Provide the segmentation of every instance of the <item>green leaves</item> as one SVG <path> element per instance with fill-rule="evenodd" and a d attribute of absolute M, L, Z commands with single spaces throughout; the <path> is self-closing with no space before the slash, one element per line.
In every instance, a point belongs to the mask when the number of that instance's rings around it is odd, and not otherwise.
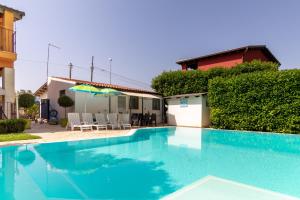
<path fill-rule="evenodd" d="M 164 72 L 156 77 L 152 81 L 152 88 L 159 93 L 164 96 L 169 96 L 181 94 L 208 92 L 208 81 L 216 77 L 230 77 L 246 73 L 261 71 L 278 71 L 278 64 L 270 62 L 264 62 L 256 60 L 253 61 L 240 64 L 234 67 L 229 69 L 220 67 L 221 68 L 214 68 L 207 71 L 194 70 L 188 71 L 174 71 Z"/>
<path fill-rule="evenodd" d="M 25 108 L 29 108 L 33 106 L 35 102 L 35 98 L 32 94 L 28 93 L 23 93 L 25 94 L 20 94 L 19 97 L 18 102 L 19 100 L 19 106 Z"/>
<path fill-rule="evenodd" d="M 212 126 L 216 128 L 221 128 L 242 130 L 263 131 L 283 132 L 290 133 L 300 133 L 300 70 L 288 70 L 278 71 L 274 70 L 274 71 L 250 73 L 226 78 L 215 78 L 209 81 L 209 103 L 211 107 L 211 118 Z"/>
<path fill-rule="evenodd" d="M 63 95 L 58 98 L 58 103 L 61 107 L 65 108 L 65 119 L 67 114 L 66 109 L 68 107 L 72 107 L 74 105 L 74 101 L 68 96 L 67 95 Z"/>
<path fill-rule="evenodd" d="M 27 122 L 25 119 L 8 119 L 6 120 L 1 120 L 0 123 L 0 134 L 15 133 L 22 133 L 25 129 Z"/>
<path fill-rule="evenodd" d="M 62 95 L 64 96 L 60 96 L 58 99 L 58 104 L 62 107 L 67 108 L 65 107 L 70 107 L 74 105 L 74 101 L 68 96 L 66 95 Z"/>

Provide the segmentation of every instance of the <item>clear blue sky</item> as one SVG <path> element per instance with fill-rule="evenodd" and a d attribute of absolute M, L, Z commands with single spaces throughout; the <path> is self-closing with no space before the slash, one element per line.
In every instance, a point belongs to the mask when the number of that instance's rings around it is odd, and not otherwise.
<path fill-rule="evenodd" d="M 267 0 L 253 0 L 249 1 L 237 0 L 147 0 L 8 0 L 1 0 L 2 4 L 24 11 L 27 15 L 17 23 L 17 44 L 18 60 L 15 65 L 16 69 L 16 89 L 27 89 L 36 90 L 46 79 L 46 71 L 47 45 L 49 41 L 63 48 L 61 50 L 51 49 L 50 62 L 50 76 L 68 76 L 67 64 L 70 62 L 82 68 L 74 68 L 73 72 L 74 78 L 89 80 L 90 57 L 95 55 L 95 65 L 107 69 L 109 65 L 108 58 L 112 58 L 113 71 L 129 78 L 150 84 L 153 77 L 165 70 L 181 69 L 175 62 L 178 58 L 192 57 L 227 49 L 253 44 L 266 44 L 282 64 L 281 69 L 300 67 L 300 0 L 281 1 Z M 137 87 L 148 87 L 143 84 L 124 81 L 113 75 L 113 83 Z M 94 81 L 107 82 L 109 75 L 96 69 Z"/>

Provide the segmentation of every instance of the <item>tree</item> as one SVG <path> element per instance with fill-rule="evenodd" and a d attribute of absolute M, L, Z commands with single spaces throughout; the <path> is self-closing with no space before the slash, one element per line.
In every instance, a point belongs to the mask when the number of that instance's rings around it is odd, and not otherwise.
<path fill-rule="evenodd" d="M 24 94 L 20 94 L 19 97 L 19 106 L 24 108 L 26 109 L 32 107 L 35 103 L 35 98 L 32 94 L 26 93 L 22 93 Z"/>
<path fill-rule="evenodd" d="M 65 119 L 66 117 L 66 111 L 67 107 L 70 107 L 74 105 L 74 101 L 68 96 L 66 95 L 62 95 L 64 96 L 60 96 L 58 99 L 58 103 L 61 107 L 65 108 Z"/>
<path fill-rule="evenodd" d="M 35 103 L 35 97 L 31 94 L 33 93 L 27 93 L 22 91 L 22 92 L 19 93 L 18 101 L 19 105 L 19 107 L 21 107 L 24 109 L 25 117 L 28 113 L 28 109 L 32 107 Z"/>

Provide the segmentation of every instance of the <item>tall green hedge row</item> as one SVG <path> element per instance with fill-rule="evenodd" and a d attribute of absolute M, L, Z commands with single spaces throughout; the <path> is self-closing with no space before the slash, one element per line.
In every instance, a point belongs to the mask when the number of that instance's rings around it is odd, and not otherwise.
<path fill-rule="evenodd" d="M 255 61 L 239 64 L 233 68 L 228 69 L 224 68 L 214 68 L 207 71 L 194 70 L 186 71 L 174 71 L 164 72 L 156 77 L 152 81 L 152 87 L 155 91 L 164 96 L 168 96 L 182 94 L 193 93 L 208 92 L 208 81 L 213 78 L 219 76 L 224 77 L 228 77 L 241 74 L 260 71 L 278 71 L 279 65 L 275 63 L 269 62 L 265 62 L 254 60 Z"/>
<path fill-rule="evenodd" d="M 209 81 L 209 102 L 211 109 L 211 123 L 214 128 L 244 130 L 282 132 L 295 133 L 300 133 L 300 70 L 294 69 L 296 70 L 287 70 L 275 72 L 261 72 L 245 74 L 228 78 L 217 77 Z"/>

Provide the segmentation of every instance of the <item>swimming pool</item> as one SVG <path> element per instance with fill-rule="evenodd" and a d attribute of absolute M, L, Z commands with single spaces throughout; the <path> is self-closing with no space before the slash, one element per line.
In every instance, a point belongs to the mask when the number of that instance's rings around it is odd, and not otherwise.
<path fill-rule="evenodd" d="M 131 136 L 115 138 L 29 145 L 5 147 L 0 148 L 0 199 L 32 199 L 36 200 L 41 199 L 159 199 L 195 182 L 208 176 L 212 176 L 296 197 L 300 197 L 300 137 L 296 135 L 268 134 L 260 133 L 189 128 L 161 128 L 141 129 Z"/>

